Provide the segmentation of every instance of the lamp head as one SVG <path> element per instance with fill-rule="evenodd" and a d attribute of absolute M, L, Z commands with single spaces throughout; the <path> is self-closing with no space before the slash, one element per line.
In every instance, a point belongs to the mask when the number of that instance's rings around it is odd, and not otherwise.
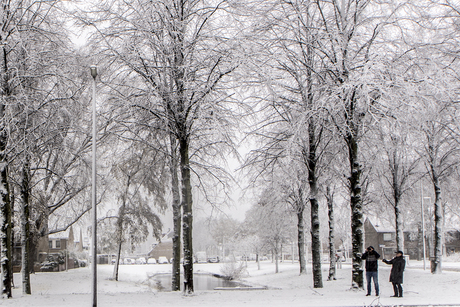
<path fill-rule="evenodd" d="M 95 79 L 97 75 L 97 66 L 95 65 L 91 65 L 90 68 L 91 72 L 91 76 Z"/>

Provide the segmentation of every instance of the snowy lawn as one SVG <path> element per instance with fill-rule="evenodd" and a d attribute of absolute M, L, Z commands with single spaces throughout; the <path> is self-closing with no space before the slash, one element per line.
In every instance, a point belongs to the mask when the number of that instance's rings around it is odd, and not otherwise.
<path fill-rule="evenodd" d="M 327 281 L 328 264 L 323 264 L 323 289 L 314 289 L 312 285 L 311 264 L 308 265 L 308 274 L 300 276 L 298 272 L 298 264 L 289 262 L 280 264 L 280 273 L 275 274 L 275 266 L 270 262 L 261 262 L 261 271 L 254 262 L 248 262 L 247 275 L 243 279 L 245 283 L 255 286 L 267 286 L 268 290 L 245 290 L 197 291 L 192 295 L 184 295 L 179 292 L 158 292 L 148 277 L 158 273 L 170 273 L 171 265 L 121 265 L 118 283 L 109 279 L 112 275 L 113 265 L 98 265 L 98 306 L 133 306 L 137 307 L 148 306 L 242 306 L 260 307 L 279 306 L 287 307 L 292 306 L 445 306 L 460 306 L 460 263 L 443 262 L 444 273 L 437 275 L 432 275 L 429 270 L 429 264 L 424 272 L 422 262 L 410 261 L 404 275 L 404 298 L 391 298 L 392 287 L 388 280 L 390 267 L 379 262 L 380 297 L 366 297 L 364 290 L 351 290 L 351 264 L 344 264 L 343 269 L 339 270 L 335 281 Z M 31 276 L 32 286 L 32 295 L 22 296 L 20 273 L 14 275 L 15 287 L 12 300 L 0 300 L 0 306 L 63 306 L 70 307 L 91 306 L 91 273 L 88 267 L 56 273 L 38 273 Z M 220 273 L 222 264 L 195 264 L 194 272 Z M 447 271 L 448 267 L 456 271 Z"/>

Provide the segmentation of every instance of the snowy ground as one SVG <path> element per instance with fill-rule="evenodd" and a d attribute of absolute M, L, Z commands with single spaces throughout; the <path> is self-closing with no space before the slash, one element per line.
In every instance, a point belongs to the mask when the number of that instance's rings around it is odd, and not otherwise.
<path fill-rule="evenodd" d="M 339 270 L 335 281 L 326 281 L 328 265 L 323 265 L 324 288 L 314 289 L 312 285 L 311 263 L 307 274 L 300 276 L 298 272 L 298 264 L 289 262 L 280 264 L 280 273 L 274 274 L 275 266 L 270 262 L 262 262 L 260 271 L 255 263 L 248 263 L 247 276 L 243 278 L 246 283 L 255 286 L 267 286 L 268 290 L 245 290 L 197 291 L 192 295 L 184 295 L 179 292 L 158 292 L 153 286 L 148 277 L 154 274 L 171 272 L 171 265 L 121 265 L 118 283 L 110 279 L 114 267 L 110 265 L 98 265 L 98 306 L 133 306 L 137 307 L 148 306 L 243 306 L 258 307 L 281 306 L 285 307 L 296 306 L 460 306 L 460 263 L 443 263 L 444 273 L 437 275 L 432 275 L 429 270 L 429 263 L 424 271 L 422 262 L 410 261 L 404 276 L 404 298 L 391 298 L 392 287 L 388 280 L 390 267 L 379 262 L 380 297 L 366 297 L 364 290 L 351 290 L 351 264 L 344 264 L 343 269 Z M 70 307 L 91 306 L 91 272 L 87 267 L 58 273 L 38 273 L 31 276 L 32 284 L 32 295 L 22 296 L 20 273 L 14 275 L 16 286 L 13 292 L 13 298 L 8 300 L 0 300 L 0 306 L 63 306 Z M 222 264 L 195 264 L 194 272 L 220 273 Z"/>

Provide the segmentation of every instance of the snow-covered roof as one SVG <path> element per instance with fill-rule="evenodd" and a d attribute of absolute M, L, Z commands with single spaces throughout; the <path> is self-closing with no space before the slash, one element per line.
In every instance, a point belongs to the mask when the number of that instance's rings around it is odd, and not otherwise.
<path fill-rule="evenodd" d="M 168 230 L 167 232 L 162 234 L 161 241 L 161 243 L 172 242 L 173 240 L 174 234 L 173 230 L 169 229 Z M 155 241 L 150 244 L 154 244 L 156 245 L 160 243 L 158 240 L 153 240 Z"/>
<path fill-rule="evenodd" d="M 367 217 L 366 219 L 370 222 L 377 232 L 382 232 L 388 233 L 395 232 L 395 228 L 390 222 L 381 220 L 377 218 L 371 217 Z"/>

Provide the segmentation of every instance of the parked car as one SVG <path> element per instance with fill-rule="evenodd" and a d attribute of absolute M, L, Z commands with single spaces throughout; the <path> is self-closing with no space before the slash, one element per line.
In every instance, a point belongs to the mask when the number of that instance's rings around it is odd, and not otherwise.
<path fill-rule="evenodd" d="M 161 264 L 167 264 L 169 263 L 166 257 L 162 256 L 161 255 L 158 259 L 158 263 Z"/>
<path fill-rule="evenodd" d="M 117 258 L 116 257 L 111 259 L 111 264 L 113 265 L 117 264 L 116 263 Z M 119 262 L 119 264 L 123 264 L 123 261 L 120 257 Z"/>
<path fill-rule="evenodd" d="M 129 258 L 125 258 L 123 263 L 126 265 L 134 264 L 134 263 L 133 259 Z"/>
<path fill-rule="evenodd" d="M 135 263 L 138 264 L 146 264 L 146 261 L 144 257 L 139 257 L 141 258 L 136 259 Z"/>
<path fill-rule="evenodd" d="M 155 258 L 150 258 L 147 260 L 147 264 L 156 264 L 157 262 Z"/>
<path fill-rule="evenodd" d="M 210 263 L 219 263 L 219 257 L 217 256 L 211 256 L 207 258 L 207 262 Z"/>
<path fill-rule="evenodd" d="M 256 255 L 254 254 L 250 254 L 248 255 L 244 255 L 240 257 L 241 261 L 255 261 L 256 259 Z"/>
<path fill-rule="evenodd" d="M 206 252 L 202 251 L 199 251 L 195 253 L 195 258 L 197 263 L 206 263 L 207 261 L 207 259 Z"/>

